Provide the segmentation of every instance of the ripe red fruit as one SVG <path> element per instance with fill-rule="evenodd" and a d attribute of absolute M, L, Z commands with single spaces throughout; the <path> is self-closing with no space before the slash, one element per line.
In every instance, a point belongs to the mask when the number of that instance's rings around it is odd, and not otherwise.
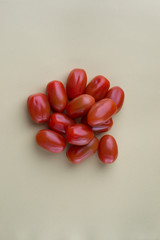
<path fill-rule="evenodd" d="M 110 163 L 114 162 L 117 158 L 118 154 L 118 147 L 116 141 L 113 136 L 109 135 L 104 135 L 106 136 L 103 136 L 100 140 L 99 144 L 98 153 L 100 160 L 104 163 Z"/>
<path fill-rule="evenodd" d="M 28 97 L 27 104 L 28 110 L 30 115 L 32 119 L 35 123 L 43 123 L 49 120 L 50 114 L 50 106 L 46 95 L 42 93 L 36 93 L 38 94 L 34 94 Z"/>
<path fill-rule="evenodd" d="M 110 86 L 110 82 L 105 77 L 101 75 L 99 75 L 92 79 L 92 81 L 88 84 L 86 88 L 85 93 L 90 95 L 94 97 L 96 102 L 97 101 L 98 101 L 102 99 L 106 94 Z"/>
<path fill-rule="evenodd" d="M 101 125 L 105 123 L 108 120 L 115 114 L 117 109 L 116 105 L 113 100 L 105 98 L 101 100 L 92 106 L 92 107 L 89 111 L 87 115 L 87 121 L 89 125 L 93 127 L 94 126 Z"/>
<path fill-rule="evenodd" d="M 48 83 L 47 88 L 47 92 L 48 98 L 52 108 L 54 108 L 52 109 L 58 112 L 63 112 L 66 106 L 67 102 L 67 96 L 63 83 L 62 83 L 59 81 L 52 81 Z"/>
<path fill-rule="evenodd" d="M 110 88 L 110 89 L 107 93 L 105 97 L 106 98 L 112 99 L 115 103 L 117 107 L 117 112 L 119 112 L 122 107 L 124 100 L 125 95 L 124 92 L 120 87 L 117 86 L 115 87 Z"/>
<path fill-rule="evenodd" d="M 67 94 L 69 99 L 72 99 L 79 96 L 85 92 L 85 89 L 87 81 L 87 77 L 86 72 L 82 69 L 73 69 L 70 73 L 67 80 L 66 89 Z"/>
<path fill-rule="evenodd" d="M 66 131 L 66 138 L 69 143 L 75 145 L 85 145 L 87 144 L 93 139 L 94 135 L 92 130 L 91 127 L 88 126 L 83 124 L 75 124 L 73 125 L 68 127 Z"/>
<path fill-rule="evenodd" d="M 95 101 L 95 99 L 91 96 L 87 94 L 83 94 L 75 98 L 67 104 L 66 109 L 66 113 L 72 118 L 82 117 L 82 116 L 86 115 L 90 108 L 94 105 Z"/>
<path fill-rule="evenodd" d="M 66 114 L 60 113 L 53 113 L 50 118 L 49 122 L 49 126 L 51 129 L 63 134 L 65 134 L 67 127 L 72 125 L 75 124 L 75 121 L 67 116 Z"/>
<path fill-rule="evenodd" d="M 83 146 L 76 146 L 72 145 L 68 150 L 66 154 L 70 162 L 71 161 L 73 164 L 77 164 L 90 157 L 91 156 L 97 151 L 98 147 L 98 140 L 95 136 L 87 145 Z"/>
<path fill-rule="evenodd" d="M 110 119 L 105 122 L 105 123 L 101 125 L 95 126 L 92 127 L 93 132 L 96 133 L 106 132 L 110 130 L 113 125 L 113 121 L 111 117 Z M 81 122 L 82 123 L 88 125 L 87 118 L 87 116 L 83 116 L 85 117 L 82 117 Z"/>
<path fill-rule="evenodd" d="M 66 145 L 66 140 L 63 136 L 56 132 L 51 130 L 45 129 L 43 130 L 41 130 L 37 133 L 36 138 L 37 144 L 41 146 L 43 148 L 51 152 L 55 153 L 59 153 L 63 151 Z"/>

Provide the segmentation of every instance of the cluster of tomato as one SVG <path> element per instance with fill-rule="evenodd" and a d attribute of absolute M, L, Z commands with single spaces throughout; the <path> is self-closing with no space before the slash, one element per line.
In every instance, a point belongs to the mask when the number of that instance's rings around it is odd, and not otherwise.
<path fill-rule="evenodd" d="M 113 126 L 112 116 L 120 110 L 123 104 L 124 98 L 124 91 L 119 87 L 114 87 L 110 88 L 110 82 L 103 75 L 96 76 L 86 87 L 87 81 L 87 77 L 86 72 L 82 69 L 73 69 L 70 73 L 67 80 L 66 91 L 63 84 L 59 81 L 53 81 L 49 82 L 46 89 L 47 95 L 40 93 L 34 94 L 28 97 L 27 104 L 29 113 L 32 119 L 36 123 L 43 123 L 48 121 L 49 129 L 44 129 L 39 131 L 36 136 L 36 140 L 39 145 L 49 151 L 56 153 L 62 152 L 65 148 L 67 140 L 71 145 L 66 154 L 68 158 L 72 163 L 76 164 L 89 157 L 97 151 L 100 159 L 103 163 L 111 163 L 116 160 L 118 153 L 118 149 L 116 141 L 112 135 L 105 135 L 99 140 L 93 135 L 95 134 L 108 131 Z M 80 123 L 76 123 L 76 118 L 81 118 Z M 55 112 L 51 114 L 51 108 Z M 71 102 L 67 102 L 69 98 Z"/>

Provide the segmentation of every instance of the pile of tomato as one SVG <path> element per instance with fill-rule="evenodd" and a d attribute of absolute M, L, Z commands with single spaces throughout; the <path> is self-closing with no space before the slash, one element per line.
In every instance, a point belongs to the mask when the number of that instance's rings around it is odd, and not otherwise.
<path fill-rule="evenodd" d="M 95 135 L 102 132 L 107 132 L 112 127 L 113 123 L 112 117 L 121 109 L 124 101 L 124 91 L 118 86 L 110 88 L 110 83 L 108 79 L 101 75 L 99 75 L 93 78 L 87 86 L 87 73 L 82 69 L 73 69 L 69 74 L 66 85 L 66 91 L 62 82 L 56 80 L 49 82 L 46 88 L 46 95 L 42 93 L 34 94 L 28 97 L 27 104 L 29 113 L 33 121 L 38 124 L 48 122 L 48 129 L 41 130 L 37 133 L 36 138 L 38 145 L 47 150 L 54 153 L 60 153 L 66 148 L 66 142 L 70 143 L 70 146 L 66 153 L 67 158 L 73 163 L 77 164 L 94 154 L 98 150 L 99 159 L 104 163 L 112 163 L 117 159 L 118 153 L 118 149 L 116 141 L 112 135 L 104 135 L 99 141 Z"/>

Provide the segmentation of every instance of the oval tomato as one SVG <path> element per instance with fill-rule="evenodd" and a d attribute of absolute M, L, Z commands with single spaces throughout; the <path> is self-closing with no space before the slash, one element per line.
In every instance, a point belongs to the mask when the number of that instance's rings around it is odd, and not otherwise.
<path fill-rule="evenodd" d="M 87 81 L 87 77 L 86 72 L 82 69 L 73 69 L 70 73 L 67 80 L 66 89 L 68 97 L 68 98 L 72 99 L 79 96 L 80 95 L 84 93 Z"/>
<path fill-rule="evenodd" d="M 48 83 L 47 88 L 47 93 L 49 100 L 50 103 L 52 108 L 56 111 L 59 112 L 63 112 L 66 106 L 67 102 L 67 95 L 63 84 L 59 81 L 52 81 Z"/>
<path fill-rule="evenodd" d="M 58 133 L 51 130 L 45 129 L 39 131 L 36 136 L 36 140 L 38 144 L 39 145 L 43 148 L 49 151 L 54 153 L 58 153 L 63 151 L 66 145 L 66 141 L 64 137 Z"/>
<path fill-rule="evenodd" d="M 77 164 L 88 158 L 94 154 L 97 150 L 98 148 L 98 140 L 95 136 L 87 145 L 83 146 L 74 146 L 74 145 L 69 148 L 66 154 L 68 158 L 73 164 Z"/>
<path fill-rule="evenodd" d="M 105 98 L 101 100 L 92 106 L 92 107 L 89 111 L 87 117 L 87 121 L 90 126 L 102 125 L 103 124 L 108 120 L 115 114 L 117 109 L 116 105 L 113 100 Z"/>
<path fill-rule="evenodd" d="M 118 154 L 118 147 L 116 141 L 113 136 L 109 135 L 104 135 L 106 136 L 103 136 L 100 140 L 99 144 L 98 153 L 100 160 L 104 163 L 110 163 L 114 162 L 117 158 Z"/>
<path fill-rule="evenodd" d="M 66 138 L 69 143 L 75 145 L 85 145 L 87 144 L 93 139 L 94 135 L 92 130 L 91 127 L 88 126 L 84 124 L 75 124 L 73 125 L 68 127 L 66 131 Z"/>
<path fill-rule="evenodd" d="M 110 86 L 110 82 L 103 76 L 99 75 L 92 79 L 92 80 L 87 86 L 85 92 L 85 93 L 90 95 L 94 97 L 95 99 L 95 101 L 101 100 L 106 94 Z"/>
<path fill-rule="evenodd" d="M 96 133 L 106 132 L 110 130 L 113 125 L 113 121 L 111 117 L 110 119 L 103 124 L 102 125 L 94 126 L 92 128 L 93 132 Z M 81 119 L 81 123 L 86 124 L 88 125 L 87 118 L 86 116 Z"/>
<path fill-rule="evenodd" d="M 93 105 L 95 103 L 95 99 L 91 96 L 87 94 L 83 94 L 75 98 L 67 104 L 66 108 L 66 112 L 70 117 L 74 118 L 81 117 L 85 115 L 86 115 L 89 110 Z"/>
<path fill-rule="evenodd" d="M 53 113 L 50 118 L 49 122 L 49 126 L 51 129 L 63 134 L 65 134 L 67 127 L 72 125 L 75 124 L 75 121 L 70 118 L 65 114 L 61 113 Z"/>
<path fill-rule="evenodd" d="M 42 123 L 48 121 L 50 116 L 50 107 L 49 102 L 46 95 L 42 93 L 36 93 L 38 94 L 34 94 L 28 97 L 27 104 L 28 110 L 30 115 L 32 119 L 35 123 Z"/>
<path fill-rule="evenodd" d="M 115 87 L 110 88 L 110 89 L 107 93 L 105 97 L 106 98 L 112 99 L 115 103 L 117 107 L 117 112 L 119 112 L 122 107 L 124 100 L 125 95 L 124 92 L 120 87 L 117 86 Z"/>

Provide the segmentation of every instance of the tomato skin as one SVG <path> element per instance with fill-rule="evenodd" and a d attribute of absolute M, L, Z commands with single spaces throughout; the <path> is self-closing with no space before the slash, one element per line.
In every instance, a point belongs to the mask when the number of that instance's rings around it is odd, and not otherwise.
<path fill-rule="evenodd" d="M 116 105 L 113 100 L 106 98 L 101 100 L 92 106 L 92 107 L 89 111 L 87 115 L 87 121 L 89 125 L 93 127 L 94 126 L 101 125 L 105 123 L 108 120 L 115 114 L 117 109 Z"/>
<path fill-rule="evenodd" d="M 74 98 L 79 96 L 85 92 L 85 89 L 87 81 L 87 77 L 86 72 L 82 69 L 73 69 L 70 73 L 67 80 L 66 89 L 67 95 L 69 99 L 74 99 Z"/>
<path fill-rule="evenodd" d="M 36 140 L 38 145 L 47 150 L 54 153 L 59 153 L 63 151 L 66 145 L 66 140 L 63 136 L 56 132 L 48 129 L 43 129 L 38 132 L 36 136 Z"/>
<path fill-rule="evenodd" d="M 97 138 L 95 136 L 87 145 L 83 146 L 76 146 L 72 145 L 68 150 L 66 154 L 68 159 L 70 159 L 68 160 L 74 164 L 79 164 L 79 163 L 93 155 L 97 150 L 98 148 L 98 144 L 99 142 Z"/>
<path fill-rule="evenodd" d="M 119 112 L 122 107 L 124 100 L 125 95 L 124 92 L 120 87 L 116 86 L 111 88 L 110 89 L 107 93 L 105 97 L 106 98 L 112 99 L 115 103 L 117 107 L 117 113 Z"/>
<path fill-rule="evenodd" d="M 88 126 L 84 124 L 75 124 L 73 125 L 68 127 L 66 131 L 66 138 L 69 143 L 75 145 L 85 145 L 87 144 L 93 139 L 94 135 L 92 130 L 91 127 Z"/>
<path fill-rule="evenodd" d="M 75 124 L 75 121 L 68 117 L 66 114 L 62 113 L 53 113 L 50 118 L 49 123 L 49 127 L 53 130 L 63 134 L 65 134 L 67 127 L 71 125 Z"/>
<path fill-rule="evenodd" d="M 105 123 L 101 125 L 95 126 L 92 127 L 93 132 L 96 133 L 106 132 L 110 130 L 113 125 L 113 121 L 111 117 L 110 119 L 105 122 Z M 83 116 L 85 117 L 82 117 L 81 122 L 82 123 L 88 125 L 87 118 L 87 116 Z"/>
<path fill-rule="evenodd" d="M 83 94 L 75 98 L 68 103 L 66 107 L 66 113 L 72 118 L 82 117 L 82 116 L 86 115 L 89 110 L 93 105 L 95 103 L 95 99 L 91 96 L 87 94 Z"/>
<path fill-rule="evenodd" d="M 105 77 L 101 75 L 99 75 L 92 79 L 92 80 L 87 86 L 85 92 L 85 93 L 90 95 L 94 97 L 96 102 L 97 101 L 98 101 L 102 99 L 106 94 L 110 86 L 110 82 Z"/>
<path fill-rule="evenodd" d="M 99 157 L 102 162 L 107 164 L 108 163 L 112 163 L 117 159 L 118 153 L 118 147 L 116 141 L 113 136 L 109 135 L 104 135 L 100 140 L 99 144 L 98 153 Z"/>
<path fill-rule="evenodd" d="M 66 106 L 67 102 L 67 95 L 63 84 L 59 81 L 55 81 L 57 80 L 53 81 L 52 81 L 48 83 L 47 88 L 47 92 L 48 98 L 52 108 L 54 108 L 52 109 L 58 112 L 63 112 Z"/>
<path fill-rule="evenodd" d="M 29 96 L 27 101 L 27 105 L 29 113 L 32 119 L 35 123 L 43 123 L 49 120 L 50 114 L 50 107 L 48 99 L 46 95 L 42 93 L 38 93 Z"/>

